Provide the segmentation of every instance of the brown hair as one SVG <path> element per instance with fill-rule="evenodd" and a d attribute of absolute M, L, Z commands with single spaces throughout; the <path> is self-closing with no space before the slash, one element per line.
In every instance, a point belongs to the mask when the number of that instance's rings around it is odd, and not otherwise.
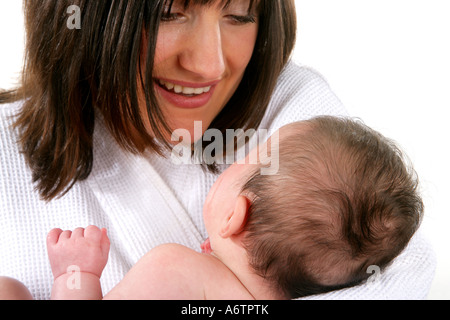
<path fill-rule="evenodd" d="M 396 145 L 368 127 L 353 120 L 328 117 L 319 117 L 307 122 L 303 126 L 291 125 L 291 133 L 280 138 L 279 159 L 280 168 L 278 175 L 260 175 L 257 170 L 242 189 L 257 195 L 251 205 L 247 226 L 248 235 L 245 242 L 252 266 L 257 273 L 276 284 L 277 288 L 289 298 L 293 298 L 335 290 L 357 284 L 368 278 L 367 268 L 374 264 L 382 270 L 403 250 L 419 226 L 423 215 L 423 204 L 417 190 L 418 181 L 414 170 L 405 164 L 403 155 Z"/>
<path fill-rule="evenodd" d="M 33 179 L 43 199 L 50 200 L 67 192 L 73 184 L 88 177 L 92 169 L 93 157 L 93 136 L 96 110 L 100 112 L 107 126 L 120 145 L 131 152 L 138 153 L 148 148 L 163 155 L 162 145 L 155 140 L 164 141 L 166 147 L 170 147 L 163 134 L 170 130 L 158 106 L 153 89 L 152 70 L 159 24 L 165 8 L 174 0 L 125 0 L 111 1 L 67 0 L 24 0 L 24 7 L 26 26 L 26 60 L 20 89 L 0 94 L 0 103 L 24 100 L 23 106 L 15 124 L 20 130 L 20 145 L 33 174 Z M 250 6 L 258 5 L 259 20 L 259 31 L 254 53 L 239 87 L 229 102 L 210 126 L 223 131 L 230 128 L 257 128 L 265 112 L 278 77 L 288 60 L 295 42 L 296 20 L 293 0 L 251 0 Z M 79 5 L 82 18 L 81 30 L 66 28 L 68 16 L 66 11 L 69 5 Z M 148 116 L 154 137 L 149 134 L 144 126 L 139 107 L 137 90 L 140 85 L 144 90 Z M 140 55 L 142 47 L 142 30 L 147 30 L 148 40 L 145 75 L 140 74 Z M 191 3 L 205 5 L 218 1 L 226 5 L 232 0 L 185 0 L 186 7 Z"/>

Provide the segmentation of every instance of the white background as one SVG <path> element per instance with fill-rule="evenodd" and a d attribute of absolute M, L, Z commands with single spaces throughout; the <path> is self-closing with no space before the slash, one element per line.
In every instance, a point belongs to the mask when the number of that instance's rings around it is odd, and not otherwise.
<path fill-rule="evenodd" d="M 353 116 L 362 118 L 367 124 L 399 143 L 412 160 L 421 180 L 426 213 L 422 228 L 434 246 L 438 260 L 437 272 L 429 297 L 431 299 L 450 299 L 450 223 L 450 209 L 446 199 L 450 199 L 450 150 L 450 123 L 448 118 L 450 107 L 450 0 L 296 0 L 298 15 L 299 32 L 294 59 L 319 71 L 326 79 Z M 23 19 L 21 15 L 22 0 L 0 1 L 0 89 L 13 87 L 22 63 L 23 37 Z"/>

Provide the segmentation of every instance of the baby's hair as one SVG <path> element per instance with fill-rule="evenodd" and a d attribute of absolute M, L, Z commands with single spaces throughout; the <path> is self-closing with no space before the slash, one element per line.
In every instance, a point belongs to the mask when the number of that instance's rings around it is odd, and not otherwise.
<path fill-rule="evenodd" d="M 243 192 L 254 195 L 246 227 L 247 234 L 245 244 L 253 270 L 271 283 L 289 299 L 344 288 L 361 283 L 371 275 L 366 272 L 369 266 L 376 265 L 382 270 L 404 249 L 419 226 L 423 215 L 423 204 L 418 192 L 418 181 L 416 173 L 407 162 L 401 151 L 394 143 L 360 122 L 351 119 L 323 116 L 305 122 L 291 124 L 280 130 L 279 154 L 280 169 L 277 175 L 260 175 L 257 169 L 243 188 Z"/>

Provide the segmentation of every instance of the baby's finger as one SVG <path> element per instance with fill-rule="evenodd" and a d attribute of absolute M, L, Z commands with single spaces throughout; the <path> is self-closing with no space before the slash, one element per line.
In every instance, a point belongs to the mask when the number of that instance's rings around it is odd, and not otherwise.
<path fill-rule="evenodd" d="M 83 237 L 84 235 L 84 233 L 85 229 L 83 228 L 76 228 L 72 233 L 71 237 L 74 238 L 74 237 L 79 238 Z"/>
<path fill-rule="evenodd" d="M 101 231 L 102 235 L 101 244 L 103 250 L 105 254 L 108 254 L 110 247 L 110 242 L 109 238 L 107 234 L 107 230 L 106 228 L 102 228 Z"/>
<path fill-rule="evenodd" d="M 58 241 L 60 236 L 63 231 L 61 229 L 57 228 L 55 228 L 50 231 L 47 236 L 47 246 L 56 244 Z"/>
<path fill-rule="evenodd" d="M 84 232 L 85 238 L 95 242 L 98 243 L 100 243 L 102 235 L 102 233 L 100 229 L 96 226 L 91 225 L 86 228 Z"/>
<path fill-rule="evenodd" d="M 72 235 L 72 231 L 68 230 L 66 230 L 62 232 L 59 237 L 59 240 L 70 239 L 71 235 Z"/>

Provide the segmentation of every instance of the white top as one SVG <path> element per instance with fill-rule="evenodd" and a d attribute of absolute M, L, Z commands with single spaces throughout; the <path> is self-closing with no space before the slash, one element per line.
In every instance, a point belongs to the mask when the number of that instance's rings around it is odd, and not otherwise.
<path fill-rule="evenodd" d="M 76 184 L 63 198 L 54 200 L 49 203 L 41 201 L 31 182 L 31 174 L 16 143 L 19 135 L 9 127 L 13 121 L 11 117 L 19 110 L 21 103 L 0 105 L 0 275 L 13 277 L 21 281 L 29 288 L 35 299 L 49 299 L 53 280 L 46 250 L 46 235 L 53 228 L 72 229 L 94 225 L 107 228 L 111 243 L 110 257 L 102 277 L 103 292 L 107 292 L 120 281 L 133 264 L 151 248 L 164 243 L 178 243 L 199 251 L 200 245 L 207 236 L 202 217 L 202 207 L 206 196 L 217 176 L 203 171 L 198 165 L 176 165 L 169 159 L 149 154 L 144 157 L 131 155 L 120 148 L 101 122 L 97 121 L 94 137 L 94 164 L 92 172 L 87 180 Z M 290 63 L 281 76 L 269 108 L 261 124 L 261 128 L 269 129 L 269 133 L 290 122 L 306 119 L 315 115 L 346 115 L 345 109 L 322 77 L 313 70 Z M 309 298 L 355 299 L 421 299 L 426 297 L 434 274 L 435 258 L 430 246 L 421 236 L 417 234 L 408 247 L 389 269 L 375 280 L 364 285 Z"/>

